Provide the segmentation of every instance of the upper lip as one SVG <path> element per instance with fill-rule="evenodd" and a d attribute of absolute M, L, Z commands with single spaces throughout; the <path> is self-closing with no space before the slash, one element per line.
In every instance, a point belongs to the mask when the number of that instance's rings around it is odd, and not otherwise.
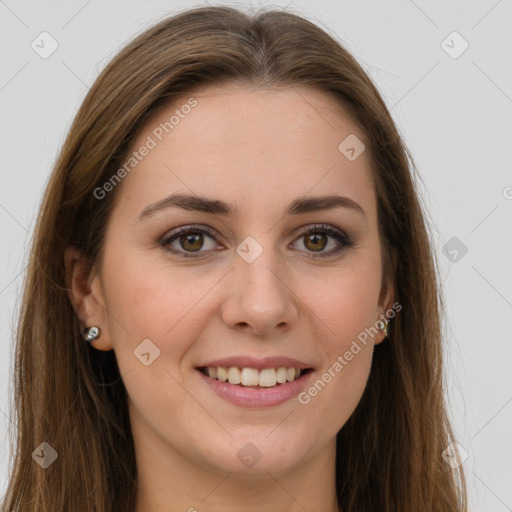
<path fill-rule="evenodd" d="M 277 368 L 282 367 L 291 368 L 308 369 L 313 367 L 309 365 L 303 362 L 292 358 L 279 356 L 259 359 L 247 356 L 235 356 L 218 359 L 199 365 L 198 367 L 223 367 L 254 368 L 260 370 L 268 368 Z"/>

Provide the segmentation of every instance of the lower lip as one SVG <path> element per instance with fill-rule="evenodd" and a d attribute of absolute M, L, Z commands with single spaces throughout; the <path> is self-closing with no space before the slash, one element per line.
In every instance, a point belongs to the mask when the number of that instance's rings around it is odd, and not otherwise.
<path fill-rule="evenodd" d="M 259 408 L 274 406 L 278 405 L 298 395 L 305 386 L 306 382 L 313 372 L 311 370 L 296 380 L 277 385 L 269 388 L 255 387 L 243 387 L 218 380 L 204 375 L 201 371 L 197 370 L 204 381 L 218 395 L 229 402 L 242 407 Z"/>

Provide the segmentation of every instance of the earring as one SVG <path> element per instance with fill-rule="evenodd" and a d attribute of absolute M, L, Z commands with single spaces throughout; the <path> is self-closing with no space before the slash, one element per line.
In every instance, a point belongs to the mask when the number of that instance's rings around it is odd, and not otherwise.
<path fill-rule="evenodd" d="M 84 340 L 90 344 L 97 339 L 98 339 L 101 333 L 101 329 L 97 326 L 93 326 L 91 327 L 87 327 L 84 329 L 82 333 Z"/>
<path fill-rule="evenodd" d="M 388 336 L 388 328 L 389 322 L 386 318 L 386 320 L 382 320 L 377 324 L 378 328 L 378 329 L 383 330 L 386 337 Z"/>

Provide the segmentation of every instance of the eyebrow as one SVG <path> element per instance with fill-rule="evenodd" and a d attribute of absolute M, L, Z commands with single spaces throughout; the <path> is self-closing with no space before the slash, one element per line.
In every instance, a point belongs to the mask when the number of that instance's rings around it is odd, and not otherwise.
<path fill-rule="evenodd" d="M 165 198 L 144 208 L 139 216 L 139 220 L 149 217 L 158 211 L 174 207 L 189 211 L 195 211 L 226 216 L 231 216 L 238 217 L 239 213 L 238 207 L 233 206 L 221 200 L 201 196 L 176 193 Z M 357 212 L 366 219 L 366 214 L 363 208 L 355 201 L 347 197 L 332 194 L 331 195 L 312 197 L 300 197 L 291 202 L 285 210 L 285 215 L 298 215 L 313 212 L 324 211 L 341 207 L 350 209 Z"/>

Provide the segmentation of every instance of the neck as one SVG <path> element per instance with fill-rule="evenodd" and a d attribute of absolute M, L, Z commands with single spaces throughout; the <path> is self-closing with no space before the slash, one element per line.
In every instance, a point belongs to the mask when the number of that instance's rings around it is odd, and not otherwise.
<path fill-rule="evenodd" d="M 244 512 L 261 512 L 263 506 L 266 512 L 304 512 L 304 510 L 321 510 L 325 512 L 339 512 L 336 496 L 335 481 L 335 438 L 311 458 L 300 463 L 289 471 L 277 473 L 255 466 L 247 473 L 221 472 L 212 468 L 206 468 L 183 457 L 168 447 L 162 447 L 157 440 L 146 437 L 136 450 L 137 464 L 138 490 L 135 512 L 198 512 L 205 510 L 212 512 L 230 512 L 234 510 L 244 510 Z"/>

